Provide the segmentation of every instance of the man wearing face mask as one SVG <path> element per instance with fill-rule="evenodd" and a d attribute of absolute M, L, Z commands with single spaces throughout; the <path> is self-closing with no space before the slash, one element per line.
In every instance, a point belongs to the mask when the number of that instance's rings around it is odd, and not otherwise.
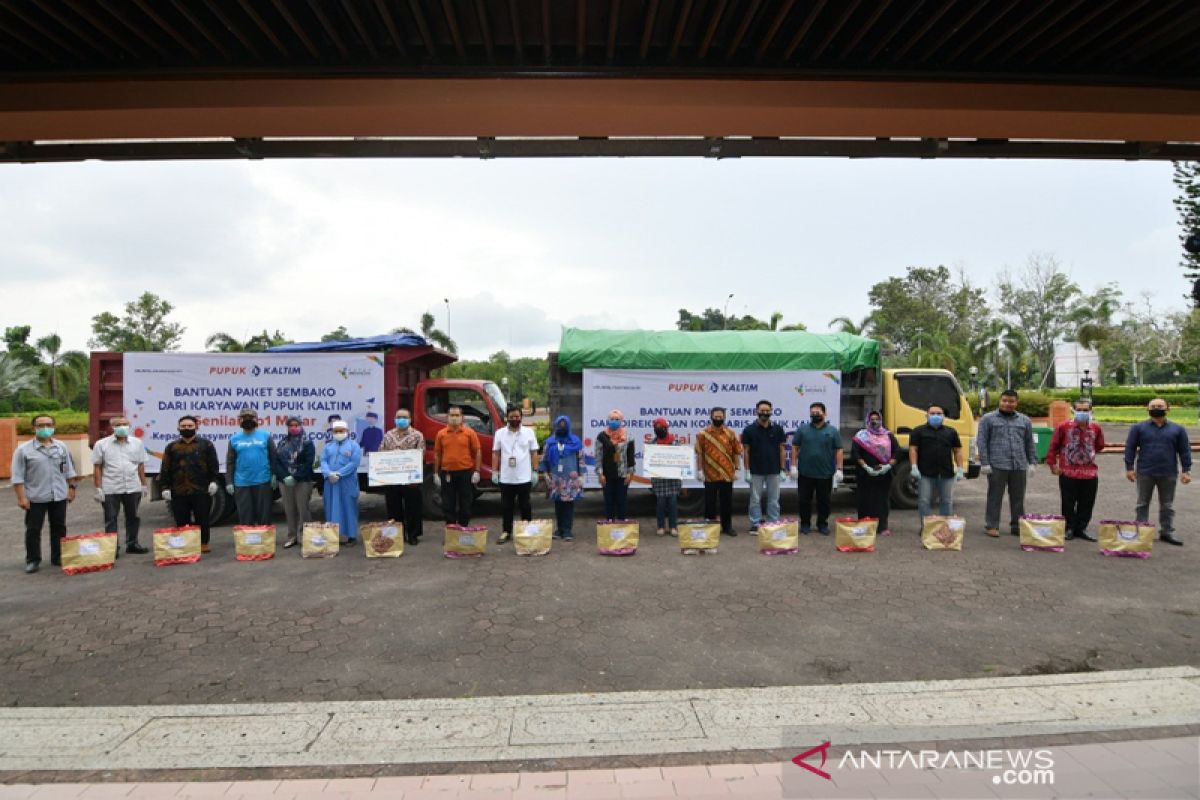
<path fill-rule="evenodd" d="M 179 437 L 167 444 L 161 462 L 159 478 L 163 499 L 169 503 L 176 526 L 196 525 L 201 528 L 201 552 L 210 552 L 210 524 L 211 498 L 219 489 L 218 481 L 220 474 L 217 452 L 212 442 L 197 435 L 198 423 L 194 416 L 185 415 L 176 422 Z"/>
<path fill-rule="evenodd" d="M 537 450 L 539 446 L 533 430 L 522 425 L 522 411 L 519 406 L 509 405 L 506 416 L 507 426 L 494 434 L 491 462 L 493 476 L 498 476 L 501 498 L 502 520 L 502 532 L 498 540 L 498 544 L 504 544 L 512 538 L 515 505 L 519 504 L 521 519 L 527 521 L 532 519 L 530 496 L 533 478 L 538 466 Z"/>
<path fill-rule="evenodd" d="M 742 453 L 742 445 L 737 435 L 726 426 L 726 408 L 714 406 L 710 411 L 710 425 L 702 430 L 696 438 L 695 446 L 697 467 L 697 479 L 704 484 L 704 517 L 710 520 L 718 518 L 718 507 L 722 535 L 737 536 L 732 524 L 732 488 Z"/>
<path fill-rule="evenodd" d="M 75 499 L 76 470 L 71 455 L 64 444 L 53 438 L 55 421 L 51 415 L 37 415 L 32 421 L 35 437 L 15 449 L 11 466 L 11 481 L 18 505 L 25 513 L 26 574 L 38 572 L 41 560 L 41 530 L 45 521 L 49 516 L 51 564 L 61 566 L 61 540 L 66 534 L 66 513 L 68 504 Z"/>
<path fill-rule="evenodd" d="M 139 521 L 138 511 L 141 499 L 148 491 L 144 465 L 147 456 L 141 440 L 130 435 L 130 421 L 124 415 L 110 419 L 112 435 L 99 439 L 92 451 L 93 475 L 96 500 L 103 506 L 105 532 L 117 533 L 119 511 L 125 510 L 126 553 L 145 554 L 149 550 L 138 543 Z"/>
<path fill-rule="evenodd" d="M 320 469 L 325 482 L 323 497 L 326 521 L 339 524 L 340 544 L 344 546 L 354 546 L 358 539 L 358 500 L 359 496 L 358 471 L 363 455 L 362 449 L 349 435 L 349 426 L 344 420 L 336 420 L 332 427 L 332 439 L 321 452 Z"/>
<path fill-rule="evenodd" d="M 385 487 L 385 498 L 387 513 L 390 519 L 403 522 L 406 544 L 417 545 L 423 533 L 422 482 L 412 484 Z M 411 414 L 408 409 L 400 408 L 394 415 L 394 428 L 385 434 L 381 447 L 381 451 L 400 450 L 416 450 L 424 452 L 425 448 L 424 434 L 411 425 Z"/>
<path fill-rule="evenodd" d="M 774 522 L 779 519 L 780 511 L 779 495 L 781 482 L 786 474 L 783 470 L 786 436 L 781 426 L 773 422 L 773 404 L 767 400 L 760 400 L 756 405 L 756 422 L 744 428 L 741 438 L 743 449 L 743 477 L 750 487 L 750 501 L 749 508 L 750 532 L 757 532 L 762 518 L 762 499 L 765 492 L 767 503 L 767 522 Z"/>
<path fill-rule="evenodd" d="M 940 516 L 949 516 L 953 514 L 953 485 L 964 478 L 963 453 L 959 436 L 956 430 L 944 425 L 944 409 L 936 404 L 928 407 L 926 424 L 915 427 L 909 436 L 909 458 L 912 474 L 919 480 L 918 509 L 920 525 L 924 526 L 924 518 L 930 514 L 934 493 L 938 498 Z"/>
<path fill-rule="evenodd" d="M 1091 400 L 1079 397 L 1074 404 L 1074 418 L 1059 425 L 1052 436 L 1046 458 L 1052 473 L 1059 478 L 1062 511 L 1067 527 L 1065 539 L 1078 537 L 1093 542 L 1098 539 L 1087 531 L 1093 509 L 1098 487 L 1098 468 L 1095 458 L 1106 447 L 1101 427 L 1091 421 Z"/>
<path fill-rule="evenodd" d="M 481 444 L 475 431 L 464 425 L 464 417 L 461 407 L 451 406 L 447 413 L 448 425 L 436 433 L 434 450 L 434 478 L 442 493 L 442 508 L 446 522 L 466 526 L 470 525 L 474 488 L 479 483 L 482 458 Z"/>
<path fill-rule="evenodd" d="M 1004 494 L 1007 489 L 1009 498 L 1010 534 L 1019 536 L 1019 521 L 1024 512 L 1024 499 L 1028 476 L 1033 474 L 1037 462 L 1036 449 L 1031 420 L 1017 410 L 1019 398 L 1017 392 L 1009 389 L 1001 393 L 998 410 L 983 415 L 978 424 L 976 441 L 982 472 L 987 476 L 988 488 L 985 515 L 985 532 L 989 536 L 997 538 Z"/>
<path fill-rule="evenodd" d="M 829 522 L 831 490 L 843 480 L 843 446 L 838 429 L 825 421 L 826 407 L 822 402 L 814 402 L 810 407 L 810 423 L 799 427 L 793 437 L 793 461 L 792 474 L 797 480 L 799 503 L 800 533 L 807 534 L 811 531 L 811 502 L 814 491 L 816 495 L 818 532 L 824 535 L 830 535 Z"/>
<path fill-rule="evenodd" d="M 275 460 L 275 444 L 268 432 L 258 428 L 258 415 L 255 409 L 244 407 L 239 414 L 239 425 L 241 430 L 229 439 L 226 457 L 226 491 L 235 497 L 239 525 L 269 525 L 275 480 L 271 466 Z"/>
<path fill-rule="evenodd" d="M 304 524 L 311 520 L 311 494 L 314 482 L 313 466 L 316 456 L 315 445 L 305 432 L 302 419 L 294 416 L 287 419 L 287 434 L 276 446 L 272 467 L 276 481 L 281 487 L 281 497 L 288 528 L 288 537 L 283 546 L 290 549 L 298 544 Z"/>
<path fill-rule="evenodd" d="M 1159 539 L 1173 545 L 1182 546 L 1183 542 L 1175 535 L 1173 503 L 1177 481 L 1186 485 L 1191 482 L 1190 470 L 1192 463 L 1189 440 L 1185 428 L 1166 419 L 1170 407 L 1163 398 L 1154 398 L 1148 405 L 1149 419 L 1133 425 L 1128 435 L 1124 456 L 1127 480 L 1136 483 L 1137 491 L 1136 520 L 1149 521 L 1149 507 L 1154 491 L 1158 491 L 1159 507 Z"/>

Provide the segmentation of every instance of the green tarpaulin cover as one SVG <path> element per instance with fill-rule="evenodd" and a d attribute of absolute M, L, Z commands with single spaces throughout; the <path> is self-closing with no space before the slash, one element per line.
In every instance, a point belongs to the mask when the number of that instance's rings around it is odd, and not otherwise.
<path fill-rule="evenodd" d="M 568 328 L 563 331 L 558 358 L 559 366 L 575 373 L 585 368 L 679 370 L 836 370 L 848 372 L 864 368 L 877 368 L 880 363 L 879 343 L 873 340 L 844 333 L 819 334 L 800 331 L 723 331 L 701 332 L 629 330 L 587 330 Z"/>

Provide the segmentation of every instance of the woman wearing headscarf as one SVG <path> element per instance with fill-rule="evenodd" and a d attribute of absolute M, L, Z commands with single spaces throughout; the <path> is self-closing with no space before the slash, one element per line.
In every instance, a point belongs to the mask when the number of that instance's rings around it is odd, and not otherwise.
<path fill-rule="evenodd" d="M 361 447 L 349 435 L 348 424 L 342 420 L 336 420 L 332 427 L 332 439 L 325 445 L 320 458 L 320 467 L 324 480 L 324 500 L 326 521 L 339 524 L 340 543 L 345 546 L 352 546 L 358 542 L 358 503 L 359 491 L 357 471 L 363 455 Z"/>
<path fill-rule="evenodd" d="M 869 517 L 878 519 L 878 528 L 881 535 L 890 535 L 889 520 L 889 502 L 893 468 L 901 451 L 895 436 L 883 426 L 880 411 L 871 411 L 867 418 L 867 425 L 854 436 L 852 442 L 851 456 L 857 467 L 857 485 L 856 489 L 857 513 L 859 518 Z"/>
<path fill-rule="evenodd" d="M 598 479 L 603 491 L 606 519 L 627 519 L 627 497 L 629 484 L 634 474 L 636 461 L 634 442 L 627 435 L 622 411 L 614 409 L 607 414 L 606 427 L 596 438 L 594 454 Z"/>
<path fill-rule="evenodd" d="M 683 482 L 679 479 L 655 478 L 651 477 L 651 486 L 656 499 L 657 535 L 662 536 L 669 532 L 671 536 L 678 536 L 678 498 Z M 653 444 L 661 446 L 675 446 L 681 443 L 670 433 L 668 421 L 660 416 L 653 421 L 654 440 Z"/>
<path fill-rule="evenodd" d="M 280 486 L 282 500 L 288 527 L 288 537 L 283 546 L 289 549 L 297 544 L 304 524 L 311 520 L 310 502 L 314 479 L 313 465 L 315 460 L 315 445 L 306 434 L 299 417 L 290 417 L 287 422 L 287 435 L 276 445 L 273 462 L 273 472 Z"/>
<path fill-rule="evenodd" d="M 579 437 L 572 432 L 570 417 L 563 415 L 555 419 L 551 436 L 544 442 L 544 456 L 538 469 L 545 475 L 549 498 L 554 501 L 556 514 L 556 537 L 566 541 L 573 541 L 574 502 L 583 492 L 583 444 Z"/>

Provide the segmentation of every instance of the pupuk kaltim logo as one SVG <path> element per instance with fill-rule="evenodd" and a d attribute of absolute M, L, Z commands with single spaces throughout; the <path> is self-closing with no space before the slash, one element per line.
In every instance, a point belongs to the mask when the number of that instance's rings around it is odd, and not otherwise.
<path fill-rule="evenodd" d="M 832 780 L 830 773 L 823 771 L 827 760 L 827 751 L 831 745 L 831 741 L 826 741 L 821 744 L 799 754 L 792 759 L 792 763 L 826 780 Z M 807 759 L 816 755 L 820 752 L 820 768 L 807 763 Z"/>

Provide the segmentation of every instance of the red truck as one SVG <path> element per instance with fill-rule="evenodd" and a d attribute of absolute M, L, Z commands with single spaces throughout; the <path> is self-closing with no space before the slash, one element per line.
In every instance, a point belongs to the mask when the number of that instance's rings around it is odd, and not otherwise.
<path fill-rule="evenodd" d="M 268 353 L 274 358 L 305 359 L 306 353 L 355 352 L 382 353 L 384 373 L 383 421 L 389 424 L 398 408 L 411 410 L 414 426 L 424 434 L 427 448 L 425 458 L 424 506 L 427 516 L 433 519 L 441 518 L 440 496 L 432 482 L 433 438 L 447 423 L 447 411 L 452 406 L 461 406 L 467 424 L 479 434 L 484 453 L 480 487 L 484 491 L 496 489 L 491 480 L 490 457 L 493 433 L 505 424 L 506 400 L 499 386 L 489 381 L 430 378 L 431 371 L 455 362 L 456 355 L 430 345 L 419 337 L 397 335 L 337 342 L 303 343 L 272 348 Z M 124 354 L 117 352 L 92 352 L 90 366 L 90 397 L 89 446 L 111 433 L 110 419 L 131 412 L 125 408 L 124 375 Z M 212 520 L 224 520 L 233 514 L 233 504 L 223 490 L 213 497 Z M 283 435 L 283 426 L 264 413 L 263 425 L 274 434 Z M 152 499 L 161 497 L 157 480 L 152 480 Z M 360 473 L 360 481 L 366 489 L 366 473 Z M 227 354 L 211 353 L 214 360 Z"/>

